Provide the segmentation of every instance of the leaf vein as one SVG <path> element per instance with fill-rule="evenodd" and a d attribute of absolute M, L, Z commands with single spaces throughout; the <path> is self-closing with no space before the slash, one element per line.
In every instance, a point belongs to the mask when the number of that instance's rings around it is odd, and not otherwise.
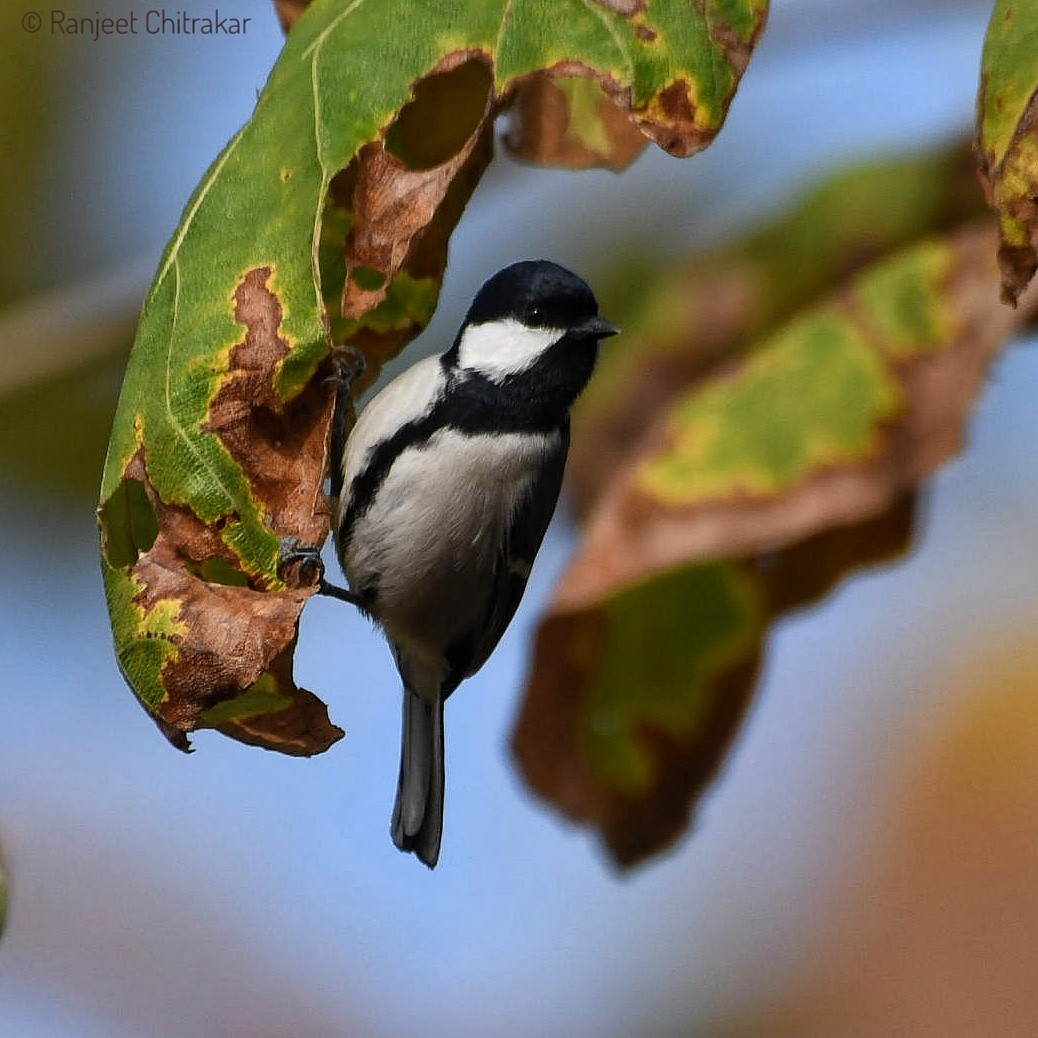
<path fill-rule="evenodd" d="M 243 126 L 230 141 L 222 154 L 212 168 L 204 183 L 200 188 L 193 202 L 183 218 L 180 229 L 171 242 L 167 254 L 166 259 L 154 282 L 156 287 L 163 281 L 173 263 L 197 213 L 223 168 L 240 141 L 247 127 Z"/>
<path fill-rule="evenodd" d="M 625 62 L 628 79 L 633 88 L 634 70 L 634 61 L 627 43 L 619 33 L 613 21 L 605 10 L 594 0 L 584 0 L 585 6 L 591 10 L 605 26 L 621 53 Z"/>
<path fill-rule="evenodd" d="M 498 62 L 503 42 L 511 16 L 514 0 L 507 0 L 502 15 L 501 23 L 495 43 L 494 50 L 494 62 Z"/>
<path fill-rule="evenodd" d="M 364 0 L 354 0 L 334 18 L 333 18 L 319 35 L 304 51 L 302 56 L 304 60 L 308 58 L 312 52 L 319 52 L 328 36 L 335 30 L 342 21 L 364 2 Z"/>
<path fill-rule="evenodd" d="M 174 279 L 174 295 L 170 336 L 170 347 L 167 351 L 164 393 L 165 409 L 169 424 L 190 453 L 223 493 L 229 507 L 233 500 L 233 496 L 223 482 L 218 472 L 211 466 L 192 441 L 183 425 L 179 420 L 173 408 L 171 387 L 172 381 L 172 343 L 179 310 L 181 281 L 179 261 L 173 261 Z"/>

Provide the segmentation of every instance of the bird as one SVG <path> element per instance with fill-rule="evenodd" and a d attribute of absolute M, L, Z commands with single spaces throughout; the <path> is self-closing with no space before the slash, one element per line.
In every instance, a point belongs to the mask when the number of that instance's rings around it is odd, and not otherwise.
<path fill-rule="evenodd" d="M 402 742 L 398 787 L 390 830 L 395 845 L 434 869 L 442 841 L 445 780 L 444 701 L 487 662 L 516 612 L 560 493 L 570 437 L 570 410 L 592 375 L 601 341 L 619 330 L 601 316 L 593 290 L 579 276 L 549 260 L 524 260 L 501 269 L 480 287 L 449 350 L 419 361 L 390 382 L 364 408 L 348 436 L 333 434 L 332 489 L 338 500 L 333 526 L 336 553 L 350 588 L 321 587 L 361 608 L 381 629 L 390 645 L 403 686 Z"/>

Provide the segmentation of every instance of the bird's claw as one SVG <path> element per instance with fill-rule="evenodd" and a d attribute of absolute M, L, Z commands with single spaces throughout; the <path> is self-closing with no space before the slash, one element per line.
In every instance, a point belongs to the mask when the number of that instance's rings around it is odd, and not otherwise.
<path fill-rule="evenodd" d="M 318 548 L 314 546 L 305 546 L 295 537 L 286 537 L 281 540 L 277 570 L 278 578 L 288 585 L 298 587 L 324 583 L 325 567 Z"/>

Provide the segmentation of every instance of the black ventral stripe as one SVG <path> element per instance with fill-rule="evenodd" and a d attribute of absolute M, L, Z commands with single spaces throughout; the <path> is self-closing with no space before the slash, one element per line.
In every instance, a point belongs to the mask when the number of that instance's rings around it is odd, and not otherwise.
<path fill-rule="evenodd" d="M 456 368 L 457 343 L 442 359 L 446 381 L 442 394 L 427 414 L 405 425 L 376 447 L 365 469 L 353 479 L 350 489 L 350 502 L 343 515 L 338 542 L 347 546 L 355 524 L 365 514 L 397 458 L 407 449 L 423 446 L 440 429 L 450 429 L 469 436 L 517 433 L 549 435 L 568 428 L 569 409 L 590 378 L 597 355 L 597 342 L 567 334 L 529 367 L 509 375 L 499 382 L 474 371 Z"/>
<path fill-rule="evenodd" d="M 354 526 L 368 510 L 396 460 L 408 449 L 425 446 L 439 430 L 448 429 L 472 436 L 506 432 L 536 434 L 550 434 L 561 424 L 552 416 L 541 414 L 537 419 L 502 423 L 506 408 L 496 407 L 487 380 L 478 377 L 464 380 L 487 383 L 488 387 L 473 385 L 460 392 L 451 387 L 426 415 L 405 425 L 375 448 L 366 467 L 351 481 L 349 502 L 340 524 L 339 539 L 342 545 L 348 544 Z"/>

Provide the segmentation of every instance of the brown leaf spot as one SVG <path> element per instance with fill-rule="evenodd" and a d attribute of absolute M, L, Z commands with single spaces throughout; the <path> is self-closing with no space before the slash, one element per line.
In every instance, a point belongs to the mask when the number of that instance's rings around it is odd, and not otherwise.
<path fill-rule="evenodd" d="M 550 73 L 532 74 L 517 86 L 511 108 L 511 119 L 504 143 L 512 153 L 526 161 L 572 169 L 604 167 L 619 171 L 625 169 L 647 145 L 648 139 L 630 119 L 629 104 L 617 104 L 605 89 L 597 105 L 600 129 L 607 142 L 607 147 L 593 146 L 571 130 L 568 99 L 555 81 L 559 68 Z"/>
<path fill-rule="evenodd" d="M 707 146 L 716 134 L 716 130 L 705 131 L 696 126 L 695 109 L 691 84 L 683 78 L 678 78 L 660 92 L 646 110 L 634 114 L 642 131 L 670 154 L 680 157 L 687 157 Z"/>
<path fill-rule="evenodd" d="M 165 664 L 160 678 L 167 694 L 151 715 L 165 735 L 178 749 L 189 750 L 186 734 L 199 726 L 202 714 L 223 701 L 235 698 L 273 668 L 281 694 L 291 701 L 289 706 L 276 714 L 257 717 L 228 727 L 226 733 L 267 748 L 298 755 L 321 752 L 339 736 L 320 701 L 291 682 L 291 660 L 301 608 L 314 589 L 309 586 L 276 593 L 206 580 L 198 575 L 198 564 L 218 558 L 233 568 L 238 560 L 222 540 L 217 524 L 207 526 L 186 508 L 166 504 L 158 496 L 148 476 L 143 446 L 127 466 L 125 477 L 142 483 L 158 520 L 159 532 L 151 546 L 129 567 L 129 575 L 142 586 L 134 601 L 146 613 L 175 602 L 177 621 L 183 632 L 169 636 L 177 654 Z"/>
<path fill-rule="evenodd" d="M 446 71 L 434 73 L 414 87 L 414 105 L 386 131 L 386 139 L 370 143 L 360 150 L 351 207 L 355 218 L 346 242 L 347 278 L 343 293 L 342 314 L 348 318 L 360 318 L 384 300 L 393 277 L 403 268 L 434 221 L 456 178 L 476 168 L 482 173 L 486 139 L 490 129 L 489 99 L 492 82 L 483 58 L 471 58 Z M 430 135 L 429 126 L 446 126 L 442 104 L 453 97 L 450 109 L 468 113 L 467 123 L 475 119 L 467 137 L 460 141 L 453 130 Z M 371 287 L 370 275 L 359 282 L 353 272 L 359 269 L 380 274 L 383 280 L 378 287 Z M 413 169 L 392 150 L 409 155 Z M 425 164 L 443 159 L 429 168 Z"/>
<path fill-rule="evenodd" d="M 328 508 L 323 491 L 329 425 L 335 390 L 328 378 L 330 367 L 321 370 L 292 402 L 282 401 L 274 385 L 278 364 L 289 352 L 289 343 L 279 334 L 283 311 L 279 298 L 269 287 L 273 268 L 267 266 L 248 271 L 235 291 L 235 319 L 246 327 L 244 339 L 230 350 L 228 371 L 219 390 L 213 398 L 203 430 L 216 435 L 242 468 L 257 500 L 261 502 L 270 526 L 279 537 L 297 537 L 302 544 L 322 544 L 328 534 Z"/>
<path fill-rule="evenodd" d="M 687 80 L 677 79 L 661 91 L 658 96 L 658 103 L 659 111 L 669 120 L 674 123 L 686 123 L 691 125 L 694 121 L 695 114 L 690 85 Z"/>
<path fill-rule="evenodd" d="M 162 533 L 151 551 L 142 556 L 131 572 L 145 586 L 135 601 L 147 611 L 173 599 L 179 606 L 179 620 L 186 628 L 186 634 L 176 639 L 178 655 L 165 666 L 162 677 L 169 696 L 157 711 L 165 723 L 183 732 L 195 729 L 200 713 L 226 700 L 232 699 L 258 680 L 284 646 L 294 643 L 297 619 L 309 591 L 259 592 L 251 589 L 204 582 L 185 569 L 175 545 Z"/>
<path fill-rule="evenodd" d="M 765 12 L 750 38 L 746 39 L 739 36 L 728 23 L 718 20 L 711 20 L 709 24 L 710 34 L 713 41 L 721 47 L 727 62 L 737 77 L 741 76 L 747 67 L 757 42 L 765 27 L 767 16 Z"/>

